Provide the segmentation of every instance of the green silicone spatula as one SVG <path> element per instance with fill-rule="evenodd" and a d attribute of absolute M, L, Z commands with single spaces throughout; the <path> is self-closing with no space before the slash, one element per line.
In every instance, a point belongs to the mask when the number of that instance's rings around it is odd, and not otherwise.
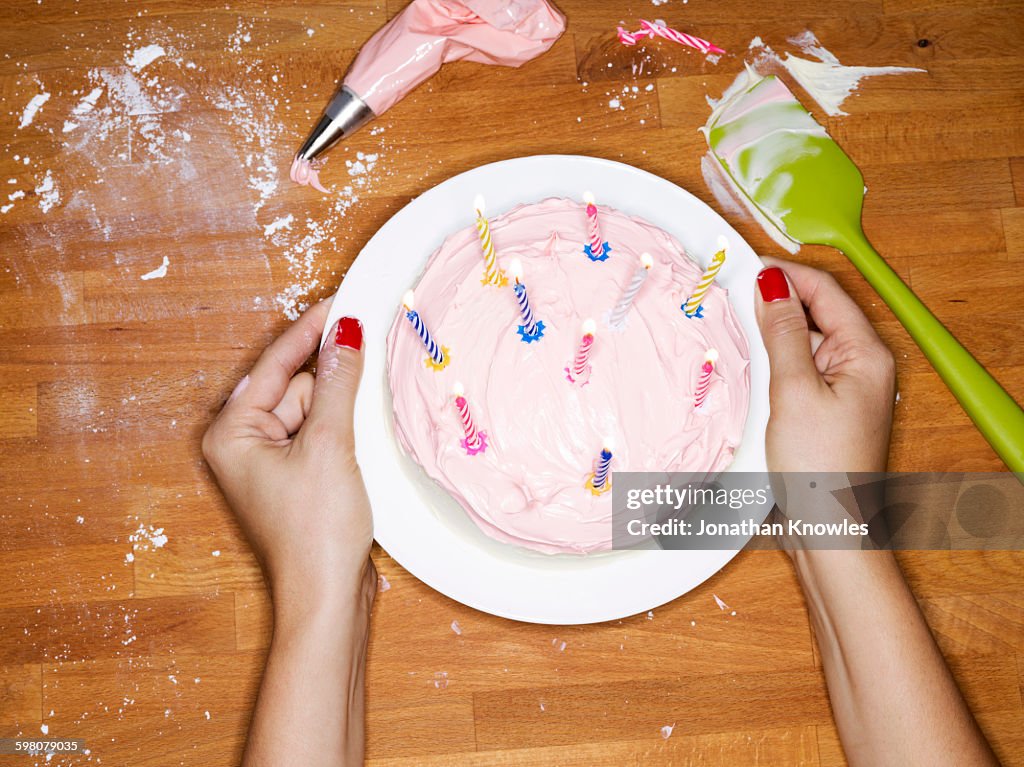
<path fill-rule="evenodd" d="M 859 169 L 776 76 L 760 78 L 748 71 L 747 79 L 737 81 L 716 106 L 704 130 L 710 149 L 739 191 L 786 236 L 796 242 L 831 246 L 843 251 L 898 318 L 989 443 L 1013 472 L 1024 472 L 1024 411 L 911 291 L 868 242 L 860 225 L 865 186 Z"/>

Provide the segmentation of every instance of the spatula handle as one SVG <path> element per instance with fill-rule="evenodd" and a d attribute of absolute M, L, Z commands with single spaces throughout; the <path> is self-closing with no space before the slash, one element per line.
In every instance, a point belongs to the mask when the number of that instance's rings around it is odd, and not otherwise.
<path fill-rule="evenodd" d="M 874 249 L 861 232 L 844 237 L 837 245 L 848 257 L 904 326 L 985 438 L 1011 471 L 1024 473 L 1024 411 L 991 375 L 959 342 L 929 310 Z"/>

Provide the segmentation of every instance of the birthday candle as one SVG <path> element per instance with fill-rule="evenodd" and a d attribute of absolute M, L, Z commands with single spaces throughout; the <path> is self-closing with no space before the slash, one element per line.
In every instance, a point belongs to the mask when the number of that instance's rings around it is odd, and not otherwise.
<path fill-rule="evenodd" d="M 464 395 L 464 387 L 460 382 L 456 382 L 453 387 L 453 393 L 455 398 L 454 402 L 462 423 L 465 436 L 465 445 L 468 451 L 478 451 L 483 445 L 480 435 L 477 431 L 470 411 L 468 403 Z"/>
<path fill-rule="evenodd" d="M 594 340 L 594 334 L 596 330 L 596 324 L 593 319 L 589 319 L 584 322 L 582 327 L 583 335 L 572 365 L 572 379 L 575 380 L 583 377 L 586 373 L 589 366 L 589 360 Z"/>
<path fill-rule="evenodd" d="M 485 203 L 483 195 L 477 195 L 474 201 L 474 207 L 477 215 L 476 224 L 480 241 L 485 264 L 485 269 L 483 281 L 487 284 L 498 286 L 502 284 L 504 276 L 496 263 L 496 255 L 488 221 L 485 215 Z"/>
<path fill-rule="evenodd" d="M 406 309 L 406 317 L 410 322 L 424 345 L 434 365 L 441 366 L 445 364 L 445 356 L 441 347 L 436 344 L 419 315 L 414 309 L 414 291 L 408 290 L 403 297 L 403 303 Z"/>
<path fill-rule="evenodd" d="M 621 43 L 628 46 L 635 45 L 639 39 L 644 37 L 653 38 L 659 36 L 677 43 L 697 49 L 706 54 L 711 53 L 722 54 L 726 51 L 707 41 L 689 34 L 684 33 L 659 23 L 652 23 L 645 20 L 640 20 L 641 30 L 637 32 L 631 32 L 621 27 L 617 28 L 618 38 Z"/>
<path fill-rule="evenodd" d="M 592 484 L 595 491 L 604 491 L 608 476 L 611 462 L 613 455 L 612 451 L 613 445 L 611 437 L 606 437 L 598 460 L 596 461 Z"/>
<path fill-rule="evenodd" d="M 645 281 L 653 264 L 653 260 L 650 254 L 645 252 L 640 255 L 641 265 L 635 273 L 623 293 L 618 303 L 613 310 L 608 321 L 612 328 L 618 327 L 623 323 L 632 303 Z"/>
<path fill-rule="evenodd" d="M 705 356 L 705 361 L 701 368 L 701 375 L 699 378 L 695 398 L 695 408 L 701 407 L 705 401 L 710 387 L 712 371 L 719 355 L 715 349 L 709 349 Z"/>
<path fill-rule="evenodd" d="M 588 236 L 591 255 L 596 256 L 600 255 L 603 251 L 603 242 L 598 219 L 598 214 L 594 195 L 589 191 L 584 193 L 583 198 L 586 205 L 586 211 L 588 227 Z"/>
<path fill-rule="evenodd" d="M 522 282 L 523 270 L 521 260 L 513 259 L 509 265 L 509 272 L 514 280 L 513 289 L 517 298 L 520 312 L 523 322 L 523 331 L 529 336 L 535 336 L 538 331 L 538 325 L 534 319 L 526 288 Z"/>
<path fill-rule="evenodd" d="M 715 254 L 710 264 L 699 281 L 694 291 L 682 308 L 685 314 L 692 317 L 696 315 L 703 299 L 713 283 L 725 260 L 728 241 L 725 237 L 720 235 L 717 240 L 718 250 Z"/>

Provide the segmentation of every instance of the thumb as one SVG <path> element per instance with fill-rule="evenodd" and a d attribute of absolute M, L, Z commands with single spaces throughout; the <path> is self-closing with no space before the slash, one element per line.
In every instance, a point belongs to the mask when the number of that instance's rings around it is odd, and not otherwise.
<path fill-rule="evenodd" d="M 321 433 L 324 429 L 351 444 L 353 440 L 353 418 L 355 401 L 363 368 L 363 327 L 359 320 L 351 317 L 342 317 L 336 324 L 319 354 L 314 392 L 307 424 L 313 427 L 313 433 Z"/>
<path fill-rule="evenodd" d="M 773 385 L 786 383 L 818 376 L 811 352 L 810 334 L 802 303 L 782 269 L 772 266 L 761 271 L 757 276 L 758 296 L 756 300 L 756 315 L 766 349 L 769 357 L 771 381 Z"/>

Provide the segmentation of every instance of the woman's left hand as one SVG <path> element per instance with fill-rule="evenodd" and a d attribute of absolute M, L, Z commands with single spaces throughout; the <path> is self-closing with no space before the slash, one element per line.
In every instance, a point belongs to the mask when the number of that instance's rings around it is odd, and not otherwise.
<path fill-rule="evenodd" d="M 329 301 L 315 305 L 264 351 L 248 376 L 241 381 L 203 439 L 203 452 L 266 573 L 274 606 L 274 633 L 243 759 L 244 766 L 271 764 L 363 764 L 365 711 L 363 690 L 370 611 L 376 590 L 376 573 L 369 556 L 372 540 L 372 522 L 368 498 L 355 457 L 353 426 L 354 403 L 363 364 L 361 324 L 353 318 L 340 319 L 319 354 L 316 377 L 298 370 L 317 348 L 329 309 Z"/>
<path fill-rule="evenodd" d="M 264 570 L 278 609 L 281 596 L 292 596 L 307 604 L 310 596 L 326 592 L 328 596 L 358 593 L 368 582 L 376 583 L 369 555 L 372 542 L 372 523 L 369 502 L 355 456 L 352 413 L 363 364 L 361 323 L 354 318 L 342 318 L 334 327 L 318 357 L 316 377 L 306 372 L 296 373 L 318 346 L 331 302 L 321 302 L 307 311 L 263 352 L 249 374 L 243 378 L 203 438 L 203 452 Z"/>

